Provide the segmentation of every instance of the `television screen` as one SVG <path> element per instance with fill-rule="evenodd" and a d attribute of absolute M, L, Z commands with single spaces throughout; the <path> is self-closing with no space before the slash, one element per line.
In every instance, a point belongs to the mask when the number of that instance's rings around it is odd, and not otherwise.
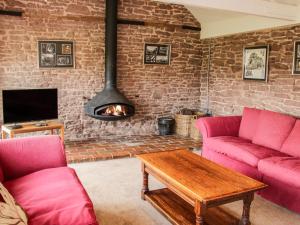
<path fill-rule="evenodd" d="M 4 123 L 13 123 L 44 120 L 55 119 L 59 118 L 58 117 L 57 94 L 57 89 L 28 89 L 24 90 L 2 90 L 3 108 L 3 115 Z"/>

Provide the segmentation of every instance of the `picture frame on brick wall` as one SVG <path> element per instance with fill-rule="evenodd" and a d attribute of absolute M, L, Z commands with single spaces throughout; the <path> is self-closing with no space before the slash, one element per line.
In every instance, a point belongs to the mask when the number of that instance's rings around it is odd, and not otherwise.
<path fill-rule="evenodd" d="M 295 75 L 300 75 L 300 40 L 294 42 L 293 60 L 293 69 L 292 74 Z"/>
<path fill-rule="evenodd" d="M 58 40 L 39 40 L 38 43 L 38 62 L 39 68 L 75 68 L 74 47 L 74 41 Z"/>
<path fill-rule="evenodd" d="M 268 82 L 268 61 L 269 49 L 269 45 L 263 45 L 259 46 L 256 46 L 244 47 L 243 54 L 243 80 L 255 80 Z"/>
<path fill-rule="evenodd" d="M 171 44 L 155 44 L 145 43 L 144 48 L 144 64 L 155 64 L 166 65 L 170 65 L 171 48 Z"/>

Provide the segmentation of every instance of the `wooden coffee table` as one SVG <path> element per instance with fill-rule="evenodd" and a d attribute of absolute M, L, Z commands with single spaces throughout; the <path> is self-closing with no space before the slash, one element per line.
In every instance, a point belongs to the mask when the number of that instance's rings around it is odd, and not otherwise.
<path fill-rule="evenodd" d="M 136 156 L 142 161 L 143 182 L 142 199 L 149 202 L 165 216 L 172 224 L 183 225 L 190 225 L 194 224 L 199 225 L 250 225 L 249 215 L 251 203 L 254 197 L 254 193 L 259 190 L 264 189 L 266 185 L 253 179 L 228 169 L 204 158 L 186 150 L 175 150 L 171 151 L 144 154 Z M 241 221 L 217 206 L 242 199 L 243 205 L 242 216 Z M 150 191 L 148 187 L 148 178 L 149 174 L 154 177 L 166 186 L 166 188 Z"/>

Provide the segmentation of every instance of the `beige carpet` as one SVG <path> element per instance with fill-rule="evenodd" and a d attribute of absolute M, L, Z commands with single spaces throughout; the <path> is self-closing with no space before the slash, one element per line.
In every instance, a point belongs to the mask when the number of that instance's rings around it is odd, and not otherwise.
<path fill-rule="evenodd" d="M 126 159 L 103 161 L 89 163 L 71 164 L 70 166 L 76 169 L 77 173 L 93 202 L 97 216 L 102 225 L 170 225 L 170 223 L 153 208 L 151 207 L 149 203 L 145 202 L 140 199 L 141 178 L 140 164 L 137 159 Z M 291 212 L 285 209 L 271 203 L 257 196 L 252 204 L 251 219 L 252 225 L 300 225 L 300 215 Z M 235 215 L 240 215 L 242 205 L 241 201 L 224 206 Z M 150 181 L 152 189 L 160 186 L 157 182 L 152 179 Z"/>

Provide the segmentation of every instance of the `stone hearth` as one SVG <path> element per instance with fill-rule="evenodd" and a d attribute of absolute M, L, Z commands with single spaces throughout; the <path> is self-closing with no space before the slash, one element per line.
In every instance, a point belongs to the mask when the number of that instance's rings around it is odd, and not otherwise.
<path fill-rule="evenodd" d="M 141 136 L 121 137 L 107 138 L 97 139 L 85 141 L 79 141 L 67 142 L 65 146 L 66 150 L 67 157 L 68 163 L 75 163 L 79 162 L 92 161 L 113 159 L 125 157 L 133 157 L 137 154 L 159 151 L 163 151 L 182 148 L 195 149 L 199 148 L 201 143 L 192 139 L 173 135 L 171 136 L 164 136 L 150 135 L 148 136 Z"/>

